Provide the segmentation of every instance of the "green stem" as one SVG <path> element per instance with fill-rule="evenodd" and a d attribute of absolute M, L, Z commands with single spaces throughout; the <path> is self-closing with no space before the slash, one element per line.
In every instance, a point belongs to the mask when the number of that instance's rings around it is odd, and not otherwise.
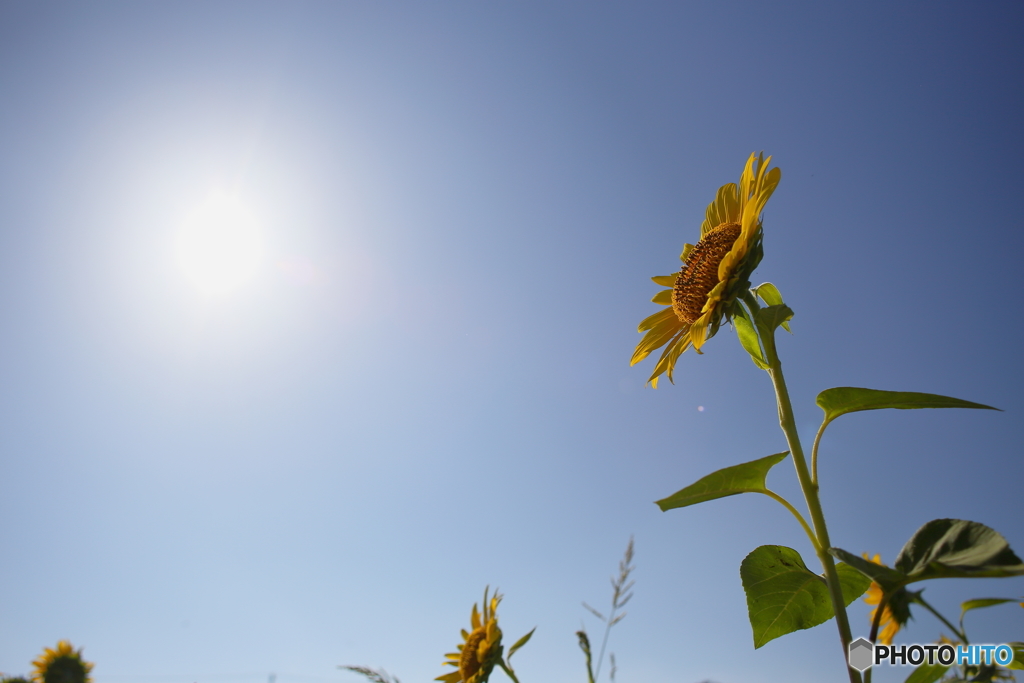
<path fill-rule="evenodd" d="M 510 666 L 506 665 L 506 664 L 503 660 L 499 659 L 498 662 L 499 665 L 505 672 L 515 683 L 519 683 L 519 682 L 513 671 Z"/>
<path fill-rule="evenodd" d="M 828 550 L 831 546 L 818 494 L 818 488 L 809 471 L 800 440 L 788 391 L 782 370 L 782 365 L 775 348 L 774 330 L 761 330 L 759 334 L 769 366 L 768 371 L 775 389 L 779 413 L 780 425 L 786 437 L 800 486 L 805 498 L 817 541 L 815 551 L 823 568 L 840 636 L 844 662 L 847 661 L 848 647 L 852 637 L 835 563 Z M 850 683 L 861 683 L 860 673 L 847 665 Z"/>
<path fill-rule="evenodd" d="M 919 604 L 930 612 L 951 630 L 965 645 L 969 645 L 969 642 L 964 632 L 958 629 L 954 626 L 942 615 L 923 599 L 919 595 L 913 595 L 912 593 L 911 601 Z"/>
<path fill-rule="evenodd" d="M 818 450 L 821 438 L 825 430 L 829 423 L 829 421 L 825 419 L 817 432 L 812 446 L 811 469 L 811 479 L 815 487 L 817 488 L 819 484 L 817 462 L 818 464 Z"/>
<path fill-rule="evenodd" d="M 871 629 L 869 635 L 869 639 L 873 645 L 877 642 L 877 637 L 880 624 L 885 609 L 888 603 L 889 597 L 888 593 L 883 592 L 882 596 L 875 610 Z M 869 668 L 864 675 L 864 683 L 871 683 L 872 677 L 872 668 Z"/>
<path fill-rule="evenodd" d="M 785 498 L 770 490 L 765 489 L 757 491 L 769 496 L 781 504 L 794 515 L 803 528 L 816 552 L 818 549 L 818 541 L 814 534 L 814 532 L 804 518 L 795 507 L 790 504 Z"/>

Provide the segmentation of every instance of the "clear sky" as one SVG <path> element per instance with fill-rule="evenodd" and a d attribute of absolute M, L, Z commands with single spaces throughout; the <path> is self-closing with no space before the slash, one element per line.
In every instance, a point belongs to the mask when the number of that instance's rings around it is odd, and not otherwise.
<path fill-rule="evenodd" d="M 765 214 L 765 257 L 753 280 L 775 282 L 797 315 L 779 347 L 805 439 L 818 427 L 817 391 L 843 385 L 949 394 L 1005 410 L 863 413 L 837 421 L 822 443 L 822 493 L 835 545 L 890 561 L 924 521 L 948 516 L 990 524 L 1024 553 L 1021 268 L 1024 186 L 1024 10 L 1019 2 L 785 3 L 326 2 L 14 3 L 0 3 L 0 672 L 25 673 L 41 649 L 65 637 L 84 649 L 98 683 L 297 683 L 356 682 L 339 664 L 382 666 L 408 683 L 433 679 L 487 584 L 506 594 L 498 614 L 509 639 L 537 626 L 533 641 L 516 656 L 522 683 L 585 681 L 575 630 L 600 630 L 580 601 L 602 608 L 610 598 L 609 579 L 632 533 L 636 542 L 635 596 L 612 638 L 620 682 L 840 681 L 843 673 L 834 625 L 795 633 L 754 651 L 737 567 L 758 544 L 792 545 L 814 566 L 807 540 L 784 510 L 762 496 L 739 496 L 662 514 L 652 503 L 716 469 L 784 450 L 770 383 L 725 327 L 698 355 L 681 356 L 674 385 L 645 389 L 652 362 L 629 368 L 638 321 L 656 310 L 650 276 L 674 272 L 683 242 L 696 242 L 705 207 L 721 184 L 736 181 L 749 153 L 764 149 L 784 173 Z M 227 292 L 200 288 L 179 255 L 181 230 L 218 196 L 237 203 L 262 241 L 262 258 Z M 1024 580 L 931 583 L 925 594 L 955 617 L 962 599 L 1024 594 Z M 967 617 L 974 641 L 1024 640 L 1024 610 L 1012 605 Z M 943 631 L 936 619 L 921 612 L 896 642 L 931 642 Z M 787 462 L 768 479 L 781 494 L 798 496 Z M 855 633 L 868 634 L 866 605 L 850 608 Z"/>

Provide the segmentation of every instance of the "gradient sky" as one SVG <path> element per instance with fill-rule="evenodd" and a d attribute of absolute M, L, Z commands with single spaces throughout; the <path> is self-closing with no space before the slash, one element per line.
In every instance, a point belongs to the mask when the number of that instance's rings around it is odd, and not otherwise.
<path fill-rule="evenodd" d="M 628 537 L 636 536 L 635 596 L 611 640 L 621 682 L 841 681 L 844 673 L 832 623 L 753 648 L 737 567 L 758 544 L 792 545 L 815 567 L 806 538 L 783 509 L 762 496 L 740 496 L 662 514 L 652 503 L 716 469 L 785 450 L 768 377 L 754 367 L 727 326 L 704 349 L 681 357 L 674 385 L 644 388 L 653 361 L 629 368 L 638 321 L 656 310 L 650 276 L 674 272 L 682 243 L 696 241 L 704 210 L 720 184 L 735 182 L 749 153 L 763 149 L 784 172 L 765 214 L 765 257 L 753 280 L 775 282 L 797 315 L 779 345 L 804 438 L 818 427 L 817 392 L 842 385 L 949 394 L 1006 411 L 865 412 L 835 422 L 822 443 L 822 494 L 834 544 L 890 561 L 924 521 L 947 516 L 988 523 L 1024 552 L 1020 288 L 1024 186 L 1024 7 L 1016 2 L 717 3 L 281 2 L 0 3 L 0 672 L 25 673 L 41 649 L 67 637 L 94 663 L 96 683 L 322 683 L 362 681 L 336 665 L 382 666 L 408 683 L 435 678 L 486 585 L 502 589 L 501 625 L 510 640 L 537 626 L 533 641 L 516 656 L 522 683 L 585 681 L 575 630 L 600 631 L 580 601 L 602 608 Z M 174 261 L 174 238 L 186 216 L 216 191 L 234 193 L 261 219 L 268 255 L 253 279 L 226 297 L 202 297 Z M 965 598 L 1024 595 L 1024 580 L 929 583 L 925 596 L 955 619 Z M 974 642 L 1024 641 L 1024 610 L 1011 605 L 967 617 Z M 932 642 L 944 629 L 920 612 L 897 642 Z M 781 494 L 798 497 L 791 466 L 783 462 L 768 480 Z M 868 634 L 867 606 L 850 608 L 855 633 Z"/>

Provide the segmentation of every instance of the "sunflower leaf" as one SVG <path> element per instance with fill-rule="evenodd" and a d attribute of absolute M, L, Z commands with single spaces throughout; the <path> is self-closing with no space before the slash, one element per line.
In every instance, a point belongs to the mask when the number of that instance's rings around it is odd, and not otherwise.
<path fill-rule="evenodd" d="M 937 578 L 970 577 L 1004 577 L 1024 575 L 1024 562 L 1011 550 L 1007 541 L 996 531 L 980 523 L 953 519 L 937 519 L 923 525 L 907 543 L 896 558 L 895 567 L 913 581 Z"/>
<path fill-rule="evenodd" d="M 777 287 L 769 281 L 753 288 L 754 294 L 765 302 L 768 306 L 779 305 L 784 303 L 782 296 Z M 791 332 L 788 321 L 781 324 L 787 332 Z"/>
<path fill-rule="evenodd" d="M 743 306 L 738 306 L 733 320 L 738 337 L 741 344 L 751 357 L 755 365 L 762 370 L 766 370 L 770 367 L 765 360 L 760 345 L 759 338 L 746 310 Z"/>
<path fill-rule="evenodd" d="M 969 611 L 976 609 L 999 605 L 1011 602 L 1020 602 L 1020 599 L 1010 598 L 986 598 L 984 599 L 977 599 L 966 601 L 962 604 L 961 623 L 965 614 Z"/>
<path fill-rule="evenodd" d="M 753 288 L 754 293 L 764 301 L 768 305 L 778 305 L 784 303 L 780 292 L 774 284 L 767 282 Z"/>
<path fill-rule="evenodd" d="M 536 626 L 532 630 L 515 642 L 509 649 L 508 655 L 506 657 L 507 660 L 510 660 L 513 654 L 524 645 L 529 641 L 536 629 Z"/>
<path fill-rule="evenodd" d="M 932 394 L 915 392 L 899 392 L 850 387 L 837 387 L 823 391 L 817 396 L 816 403 L 825 413 L 825 422 L 829 423 L 840 415 L 860 411 L 882 409 L 963 408 L 999 410 L 990 406 L 954 398 Z"/>
<path fill-rule="evenodd" d="M 976 609 L 984 608 L 1014 602 L 1020 603 L 1022 599 L 1008 598 L 984 598 L 965 601 L 962 605 L 962 609 L 959 621 L 962 633 L 963 631 L 963 624 L 964 618 L 967 612 Z"/>
<path fill-rule="evenodd" d="M 847 563 L 841 562 L 836 565 L 837 574 L 846 606 L 850 604 L 855 600 L 863 596 L 870 586 L 871 580 Z"/>
<path fill-rule="evenodd" d="M 788 455 L 788 451 L 738 465 L 725 468 L 708 475 L 689 486 L 668 497 L 655 502 L 664 511 L 689 506 L 715 499 L 747 492 L 766 492 L 766 478 L 770 469 L 781 461 Z"/>
<path fill-rule="evenodd" d="M 1013 649 L 1014 653 L 1014 657 L 1010 664 L 1006 665 L 1007 669 L 1024 670 L 1024 643 L 1015 641 L 1008 643 Z"/>
<path fill-rule="evenodd" d="M 748 613 L 753 632 L 755 649 L 783 635 L 799 630 L 811 628 L 831 619 L 834 615 L 825 578 L 808 570 L 797 550 L 782 546 L 761 546 L 749 554 L 741 564 L 740 573 L 747 599 Z M 849 605 L 864 593 L 871 581 L 841 562 L 837 567 L 845 605 Z"/>
<path fill-rule="evenodd" d="M 775 329 L 782 325 L 787 324 L 794 314 L 792 310 L 784 304 L 778 304 L 768 306 L 759 310 L 756 315 L 755 320 L 758 327 L 762 332 L 762 338 L 767 338 L 774 333 Z"/>

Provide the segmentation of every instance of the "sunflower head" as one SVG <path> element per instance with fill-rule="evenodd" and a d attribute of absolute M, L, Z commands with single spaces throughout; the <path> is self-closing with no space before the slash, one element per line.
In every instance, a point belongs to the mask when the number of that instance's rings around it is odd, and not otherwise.
<path fill-rule="evenodd" d="M 45 648 L 43 653 L 33 663 L 34 669 L 32 675 L 33 680 L 37 683 L 91 683 L 92 679 L 89 674 L 93 667 L 92 663 L 87 662 L 83 659 L 81 648 L 76 651 L 68 640 L 60 640 L 55 648 Z"/>
<path fill-rule="evenodd" d="M 637 330 L 645 335 L 636 348 L 630 365 L 641 361 L 657 348 L 666 346 L 648 382 L 656 388 L 659 376 L 665 373 L 672 382 L 675 363 L 681 353 L 691 346 L 699 353 L 702 345 L 717 332 L 723 320 L 731 320 L 741 297 L 750 290 L 750 276 L 763 257 L 761 212 L 782 177 L 779 168 L 768 169 L 771 158 L 752 154 L 747 161 L 738 185 L 731 183 L 720 188 L 715 199 L 707 208 L 697 245 L 685 244 L 681 254 L 682 266 L 676 274 L 652 277 L 654 282 L 667 288 L 658 293 L 651 301 L 667 307 L 644 319 Z"/>
<path fill-rule="evenodd" d="M 891 594 L 883 610 L 880 622 L 880 629 L 877 640 L 880 644 L 891 645 L 895 634 L 910 620 L 910 602 L 911 594 L 903 587 Z M 884 591 L 878 583 L 872 582 L 864 598 L 865 603 L 876 606 L 869 615 L 869 621 L 873 624 L 880 604 L 884 595 Z M 864 552 L 863 557 L 872 562 L 884 566 L 878 554 L 871 558 Z"/>
<path fill-rule="evenodd" d="M 485 589 L 482 614 L 475 603 L 471 613 L 471 632 L 462 630 L 463 643 L 458 645 L 458 652 L 446 654 L 445 664 L 455 667 L 456 671 L 435 678 L 446 683 L 486 683 L 493 668 L 501 658 L 503 650 L 501 643 L 502 632 L 498 626 L 496 610 L 502 596 L 496 591 L 488 601 L 489 588 Z"/>

